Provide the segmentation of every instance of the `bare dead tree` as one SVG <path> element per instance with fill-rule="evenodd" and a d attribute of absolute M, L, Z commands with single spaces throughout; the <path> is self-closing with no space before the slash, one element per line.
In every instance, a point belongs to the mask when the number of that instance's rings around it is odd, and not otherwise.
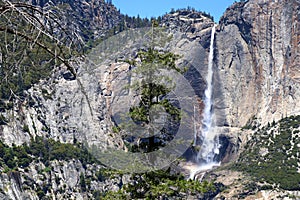
<path fill-rule="evenodd" d="M 44 8 L 20 2 L 15 2 L 7 0 L 0 0 L 0 86 L 0 98 L 7 98 L 8 93 L 12 94 L 25 88 L 39 78 L 37 73 L 40 72 L 40 77 L 44 73 L 51 71 L 51 67 L 64 64 L 73 76 L 76 78 L 76 71 L 71 64 L 76 56 L 80 55 L 83 49 L 84 43 L 75 30 L 70 30 L 62 25 L 60 18 L 59 8 L 50 5 Z"/>

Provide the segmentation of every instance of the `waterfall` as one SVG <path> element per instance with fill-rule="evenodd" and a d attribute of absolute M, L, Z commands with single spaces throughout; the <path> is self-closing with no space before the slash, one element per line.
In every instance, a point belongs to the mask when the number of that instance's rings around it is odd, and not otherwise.
<path fill-rule="evenodd" d="M 213 163 L 215 154 L 219 154 L 219 144 L 218 140 L 216 136 L 217 135 L 215 131 L 213 129 L 212 119 L 213 115 L 212 106 L 212 94 L 213 86 L 212 82 L 213 76 L 213 69 L 214 43 L 215 29 L 215 25 L 214 25 L 211 32 L 210 48 L 208 60 L 208 70 L 206 79 L 207 85 L 207 87 L 205 91 L 205 101 L 204 99 L 205 106 L 203 114 L 202 127 L 202 131 L 201 129 L 203 139 L 203 143 L 199 152 L 197 156 L 197 162 L 203 161 L 207 164 L 209 164 Z"/>
<path fill-rule="evenodd" d="M 211 32 L 210 48 L 209 52 L 208 63 L 208 70 L 206 79 L 207 85 L 205 92 L 205 97 L 204 101 L 205 107 L 204 106 L 202 125 L 201 132 L 203 141 L 200 149 L 197 155 L 196 163 L 197 167 L 190 172 L 190 178 L 193 179 L 195 175 L 199 172 L 208 170 L 220 164 L 214 161 L 215 155 L 219 154 L 219 147 L 220 147 L 218 139 L 217 134 L 214 130 L 213 117 L 212 103 L 212 99 L 213 83 L 212 85 L 213 73 L 214 40 L 215 32 L 215 25 L 214 25 Z"/>

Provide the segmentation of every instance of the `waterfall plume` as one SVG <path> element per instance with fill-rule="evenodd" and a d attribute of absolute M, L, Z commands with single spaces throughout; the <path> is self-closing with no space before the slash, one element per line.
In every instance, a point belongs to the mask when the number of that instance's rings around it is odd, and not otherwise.
<path fill-rule="evenodd" d="M 197 162 L 203 161 L 207 164 L 210 164 L 214 162 L 214 155 L 219 153 L 219 142 L 217 136 L 216 138 L 217 133 L 213 130 L 213 119 L 212 100 L 213 82 L 212 84 L 213 78 L 213 69 L 214 43 L 215 29 L 215 25 L 214 25 L 211 32 L 210 48 L 208 60 L 208 70 L 206 79 L 207 85 L 207 87 L 205 91 L 205 97 L 204 101 L 205 105 L 203 114 L 202 127 L 201 133 L 203 138 L 203 143 L 199 152 L 197 156 Z"/>
<path fill-rule="evenodd" d="M 201 132 L 201 136 L 203 141 L 200 149 L 197 155 L 196 161 L 197 167 L 191 171 L 190 178 L 194 178 L 195 174 L 204 170 L 207 170 L 219 165 L 214 159 L 215 155 L 219 154 L 219 143 L 217 135 L 217 132 L 214 131 L 213 116 L 213 111 L 212 107 L 213 105 L 212 101 L 213 81 L 213 67 L 214 51 L 214 47 L 215 25 L 214 25 L 211 32 L 210 48 L 209 52 L 208 63 L 208 69 L 206 78 L 207 86 L 205 92 L 205 96 L 204 103 L 205 105 L 203 113 L 202 125 L 201 130 L 197 130 Z"/>

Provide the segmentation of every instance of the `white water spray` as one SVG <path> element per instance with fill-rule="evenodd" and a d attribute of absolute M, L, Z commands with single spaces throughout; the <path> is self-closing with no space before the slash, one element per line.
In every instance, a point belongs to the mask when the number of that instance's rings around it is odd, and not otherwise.
<path fill-rule="evenodd" d="M 197 156 L 197 161 L 199 162 L 201 158 L 206 164 L 210 164 L 214 162 L 214 158 L 215 154 L 219 154 L 219 142 L 215 140 L 217 140 L 216 133 L 213 129 L 212 119 L 213 115 L 212 108 L 212 93 L 213 87 L 212 89 L 213 67 L 214 44 L 215 28 L 215 24 L 212 29 L 211 34 L 210 48 L 208 62 L 208 70 L 206 79 L 207 83 L 207 87 L 205 91 L 205 106 L 203 114 L 203 119 L 202 123 L 203 125 L 202 129 L 203 143 L 199 152 Z"/>
<path fill-rule="evenodd" d="M 214 159 L 215 155 L 219 154 L 219 143 L 218 139 L 217 134 L 213 129 L 213 124 L 212 97 L 213 83 L 212 85 L 213 73 L 213 67 L 214 43 L 215 29 L 215 25 L 214 25 L 211 32 L 210 48 L 208 60 L 208 70 L 206 79 L 207 83 L 207 87 L 205 91 L 205 101 L 204 99 L 205 106 L 203 114 L 202 127 L 201 134 L 202 132 L 203 142 L 197 156 L 197 168 L 191 170 L 190 177 L 193 179 L 196 173 L 206 170 L 212 169 L 215 166 L 219 166 L 220 163 L 215 162 Z"/>

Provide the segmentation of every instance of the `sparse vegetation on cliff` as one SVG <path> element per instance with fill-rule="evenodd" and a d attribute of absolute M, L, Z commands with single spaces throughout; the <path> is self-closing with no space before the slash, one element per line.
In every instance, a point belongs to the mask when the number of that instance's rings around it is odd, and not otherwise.
<path fill-rule="evenodd" d="M 12 148 L 0 141 L 0 167 L 3 167 L 7 171 L 11 170 L 15 170 L 19 167 L 24 168 L 28 167 L 31 162 L 35 161 L 42 161 L 47 167 L 50 161 L 57 160 L 65 160 L 76 159 L 80 160 L 83 165 L 94 163 L 98 163 L 96 159 L 89 153 L 87 149 L 80 144 L 75 144 L 61 143 L 52 139 L 49 139 L 41 137 L 37 137 L 31 140 L 30 144 L 24 144 L 20 146 L 13 145 Z"/>
<path fill-rule="evenodd" d="M 264 183 L 265 182 L 286 190 L 300 190 L 300 175 L 299 171 L 300 153 L 299 146 L 300 148 L 300 116 L 291 116 L 282 119 L 276 123 L 269 124 L 256 132 L 246 145 L 245 150 L 241 155 L 238 161 L 234 164 L 234 168 L 240 171 L 248 173 L 254 177 L 256 181 Z"/>

